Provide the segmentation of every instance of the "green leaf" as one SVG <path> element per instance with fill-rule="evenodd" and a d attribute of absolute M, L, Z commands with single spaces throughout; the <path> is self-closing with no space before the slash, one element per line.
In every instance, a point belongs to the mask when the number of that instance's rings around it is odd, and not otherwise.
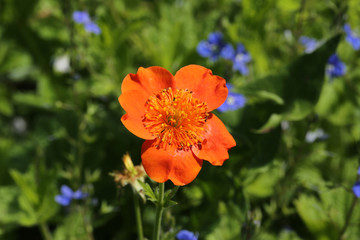
<path fill-rule="evenodd" d="M 54 234 L 54 240 L 61 240 L 76 239 L 83 240 L 88 239 L 87 231 L 86 230 L 84 226 L 84 217 L 81 212 L 82 211 L 74 211 L 67 215 L 67 216 L 62 223 L 62 225 L 58 226 Z M 87 215 L 86 218 L 88 217 Z"/>
<path fill-rule="evenodd" d="M 14 180 L 31 204 L 35 204 L 34 205 L 39 203 L 39 197 L 37 194 L 33 184 L 29 183 L 31 182 L 31 176 L 28 175 L 30 174 L 23 174 L 16 170 L 12 169 L 11 171 L 10 169 L 10 174 Z"/>
<path fill-rule="evenodd" d="M 20 190 L 18 198 L 18 203 L 21 210 L 17 221 L 20 225 L 27 226 L 32 226 L 40 223 L 44 223 L 55 215 L 59 206 L 54 200 L 55 195 L 57 191 L 56 189 L 55 178 L 56 177 L 53 172 L 45 169 L 42 164 L 38 169 L 34 170 L 34 166 L 30 166 L 29 170 L 25 173 L 21 173 L 16 170 L 10 170 L 10 174 L 19 188 Z M 37 175 L 37 179 L 35 179 L 35 170 Z"/>
<path fill-rule="evenodd" d="M 138 181 L 138 183 L 143 187 L 146 197 L 147 195 L 148 200 L 152 201 L 152 202 L 156 203 L 158 200 L 154 192 L 148 183 L 142 182 L 143 181 Z"/>
<path fill-rule="evenodd" d="M 333 238 L 330 236 L 337 236 L 334 232 L 334 226 L 330 225 L 328 216 L 321 203 L 314 196 L 309 196 L 302 194 L 294 203 L 297 211 L 307 227 L 314 235 L 315 239 L 324 240 L 329 240 Z"/>
<path fill-rule="evenodd" d="M 2 114 L 9 117 L 10 116 L 13 114 L 13 109 L 12 104 L 6 97 L 6 89 L 4 87 L 0 86 L 0 114 Z"/>
<path fill-rule="evenodd" d="M 275 128 L 280 124 L 284 117 L 281 115 L 275 113 L 271 115 L 269 119 L 260 129 L 254 130 L 254 132 L 259 133 L 266 133 L 270 131 L 274 128 Z"/>
<path fill-rule="evenodd" d="M 351 101 L 352 96 L 356 96 L 357 95 L 345 81 L 335 81 L 325 85 L 320 98 L 316 106 L 316 110 L 319 116 L 323 117 L 327 119 L 332 123 L 336 125 L 344 126 L 353 123 L 360 115 L 360 110 L 353 101 Z"/>
<path fill-rule="evenodd" d="M 164 202 L 164 206 L 165 208 L 169 208 L 173 206 L 179 204 L 176 202 L 171 200 L 167 200 L 169 201 Z"/>
<path fill-rule="evenodd" d="M 219 202 L 219 213 L 214 212 L 213 214 L 217 214 L 220 215 L 218 223 L 211 227 L 211 232 L 204 238 L 207 240 L 230 240 L 241 239 L 241 231 L 242 231 L 241 227 L 245 221 L 244 215 L 242 211 L 239 206 L 233 203 L 229 203 Z"/>
<path fill-rule="evenodd" d="M 175 186 L 175 187 L 171 189 L 166 191 L 164 197 L 165 204 L 168 200 L 169 200 L 173 198 L 180 187 L 181 186 Z"/>
<path fill-rule="evenodd" d="M 294 121 L 301 120 L 311 113 L 319 99 L 324 81 L 325 71 L 325 67 L 329 58 L 335 51 L 341 36 L 342 35 L 336 35 L 336 36 L 327 41 L 324 45 L 311 54 L 305 54 L 300 57 L 290 64 L 286 70 L 278 75 L 271 76 L 252 82 L 245 87 L 245 91 L 266 91 L 280 97 L 278 98 L 285 102 L 276 114 L 284 116 L 282 119 Z M 271 116 L 270 119 L 259 129 L 264 130 L 269 125 L 273 128 L 281 122 L 278 116 L 275 117 Z"/>
<path fill-rule="evenodd" d="M 244 182 L 245 187 L 244 188 L 244 192 L 255 198 L 263 198 L 271 196 L 274 193 L 275 187 L 279 180 L 281 176 L 281 166 L 278 164 L 271 166 L 265 166 L 259 169 L 255 169 L 248 172 L 247 178 Z"/>
<path fill-rule="evenodd" d="M 13 185 L 14 186 L 8 186 L 0 187 L 0 222 L 3 223 L 8 223 L 17 222 L 20 216 L 20 212 L 18 211 L 19 207 L 16 201 L 20 193 L 19 188 Z"/>

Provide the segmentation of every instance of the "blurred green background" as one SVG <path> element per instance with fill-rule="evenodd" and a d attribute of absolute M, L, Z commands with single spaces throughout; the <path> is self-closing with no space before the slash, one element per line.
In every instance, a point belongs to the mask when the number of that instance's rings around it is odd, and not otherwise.
<path fill-rule="evenodd" d="M 360 54 L 346 41 L 342 27 L 347 22 L 355 29 L 360 30 L 360 5 L 358 0 L 170 0 L 147 1 L 133 0 L 62 0 L 0 0 L 0 238 L 8 240 L 17 239 L 137 239 L 131 187 L 118 188 L 109 173 L 123 168 L 121 157 L 128 151 L 136 164 L 140 164 L 140 149 L 143 141 L 130 133 L 119 120 L 124 113 L 117 100 L 123 78 L 129 73 L 136 73 L 138 67 L 162 66 L 174 74 L 181 67 L 190 64 L 198 64 L 208 68 L 234 85 L 234 91 L 247 97 L 246 106 L 238 110 L 215 114 L 221 118 L 237 141 L 237 146 L 230 151 L 230 159 L 221 167 L 215 167 L 206 162 L 195 181 L 179 190 L 175 198 L 179 204 L 166 210 L 163 222 L 164 239 L 173 239 L 178 230 L 186 229 L 199 233 L 199 239 L 216 240 L 261 239 L 265 240 L 312 239 L 360 239 L 360 207 L 351 189 L 356 181 L 360 158 Z M 233 71 L 229 60 L 211 61 L 200 56 L 196 49 L 199 42 L 206 39 L 211 32 L 221 32 L 230 44 L 243 43 L 250 55 L 249 76 Z M 60 206 L 54 199 L 63 183 L 75 190 L 80 188 L 89 195 L 86 199 L 74 201 L 67 207 Z M 327 60 L 335 51 L 348 68 L 344 76 L 332 79 L 325 75 Z M 101 30 L 100 34 L 89 33 L 71 18 L 75 10 L 86 11 Z M 155 214 L 154 206 L 148 203 L 142 206 L 145 236 L 150 238 Z M 301 35 L 317 39 L 322 46 L 310 54 L 304 54 L 304 47 L 298 42 Z M 321 128 L 329 137 L 316 141 L 306 141 L 306 134 Z"/>

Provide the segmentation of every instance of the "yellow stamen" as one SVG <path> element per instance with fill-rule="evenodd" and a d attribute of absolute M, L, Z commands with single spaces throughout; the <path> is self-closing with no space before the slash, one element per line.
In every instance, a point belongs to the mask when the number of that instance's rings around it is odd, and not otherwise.
<path fill-rule="evenodd" d="M 164 147 L 168 145 L 173 145 L 180 149 L 189 148 L 195 145 L 198 146 L 204 140 L 202 136 L 204 133 L 204 125 L 209 115 L 207 111 L 207 103 L 193 97 L 193 93 L 185 89 L 178 89 L 174 91 L 170 88 L 166 88 L 151 96 L 146 103 L 146 110 L 143 121 L 145 128 L 156 137 L 156 141 L 155 146 Z"/>

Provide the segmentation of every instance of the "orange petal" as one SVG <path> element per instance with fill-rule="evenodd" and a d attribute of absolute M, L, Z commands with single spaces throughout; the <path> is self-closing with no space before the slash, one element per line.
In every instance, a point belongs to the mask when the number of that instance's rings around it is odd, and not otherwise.
<path fill-rule="evenodd" d="M 202 143 L 200 148 L 193 147 L 192 150 L 196 156 L 202 159 L 209 161 L 212 165 L 216 165 L 221 166 L 225 160 L 229 159 L 228 150 L 233 147 L 237 145 L 234 139 L 228 131 L 225 126 L 220 119 L 213 114 L 211 114 L 206 124 L 206 128 L 204 136 L 205 140 Z"/>
<path fill-rule="evenodd" d="M 156 138 L 152 135 L 152 134 L 148 132 L 143 125 L 141 117 L 132 116 L 128 114 L 126 114 L 122 116 L 121 120 L 125 127 L 131 132 L 138 137 L 147 140 Z"/>
<path fill-rule="evenodd" d="M 212 71 L 208 69 L 198 65 L 189 65 L 180 69 L 174 76 L 175 80 L 176 88 L 187 89 L 194 91 L 194 97 L 206 102 L 208 106 L 208 111 L 211 111 L 217 108 L 223 104 L 227 98 L 228 92 L 225 79 L 218 76 L 212 74 Z"/>
<path fill-rule="evenodd" d="M 164 68 L 156 66 L 151 67 L 147 68 L 140 67 L 136 74 L 128 74 L 124 79 L 122 83 L 121 90 L 122 88 L 122 93 L 132 90 L 137 90 L 146 93 L 147 97 L 153 94 L 158 92 L 163 89 L 171 87 L 174 88 L 174 83 L 172 74 Z"/>
<path fill-rule="evenodd" d="M 145 104 L 148 99 L 144 92 L 142 92 L 135 90 L 131 90 L 125 92 L 120 95 L 118 99 L 120 104 L 127 113 L 133 117 L 140 117 L 140 118 L 144 115 L 146 108 L 145 109 Z"/>
<path fill-rule="evenodd" d="M 145 141 L 142 147 L 142 155 L 141 155 L 143 167 L 150 178 L 157 182 L 164 182 L 169 179 L 176 185 L 185 185 L 193 181 L 196 177 L 201 169 L 202 164 L 202 160 L 198 158 L 190 151 L 178 150 L 172 146 L 168 146 L 165 148 L 157 148 L 153 145 L 154 141 Z"/>

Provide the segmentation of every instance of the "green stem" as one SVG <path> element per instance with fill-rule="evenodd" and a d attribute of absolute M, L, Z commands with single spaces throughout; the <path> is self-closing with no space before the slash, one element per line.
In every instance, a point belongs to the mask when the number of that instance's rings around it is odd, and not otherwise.
<path fill-rule="evenodd" d="M 153 240 L 160 240 L 160 236 L 161 224 L 162 215 L 164 207 L 164 193 L 165 183 L 159 183 L 159 196 L 156 209 L 156 219 L 154 227 L 153 238 Z"/>
<path fill-rule="evenodd" d="M 340 240 L 344 239 L 344 235 L 348 226 L 349 226 L 350 220 L 357 202 L 357 197 L 355 196 L 354 195 L 353 200 L 351 206 L 346 216 L 345 223 L 343 227 L 340 232 L 339 237 L 338 239 Z"/>
<path fill-rule="evenodd" d="M 46 223 L 40 223 L 39 225 L 41 233 L 42 233 L 44 239 L 47 240 L 52 240 L 52 236 L 48 227 Z"/>
<path fill-rule="evenodd" d="M 89 240 L 94 240 L 93 231 L 92 226 L 89 219 L 90 218 L 87 213 L 86 210 L 86 206 L 80 206 L 79 209 L 80 213 L 82 217 L 83 222 L 85 231 Z"/>
<path fill-rule="evenodd" d="M 138 236 L 139 240 L 144 240 L 142 224 L 141 211 L 139 203 L 139 200 L 137 194 L 135 190 L 133 190 L 134 203 L 135 211 L 136 222 L 137 226 Z"/>

